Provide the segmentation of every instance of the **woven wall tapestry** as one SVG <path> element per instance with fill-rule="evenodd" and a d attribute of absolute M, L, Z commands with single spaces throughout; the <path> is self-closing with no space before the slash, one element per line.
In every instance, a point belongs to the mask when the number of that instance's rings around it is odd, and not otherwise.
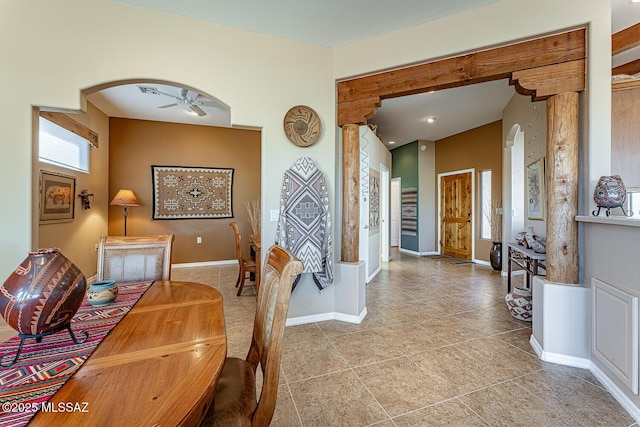
<path fill-rule="evenodd" d="M 154 190 L 153 219 L 204 219 L 227 218 L 233 217 L 232 200 L 233 169 L 227 168 L 160 166 L 152 165 L 153 186 Z"/>
<path fill-rule="evenodd" d="M 417 236 L 417 188 L 413 187 L 408 187 L 406 188 L 402 188 L 401 193 L 401 234 L 412 236 Z"/>

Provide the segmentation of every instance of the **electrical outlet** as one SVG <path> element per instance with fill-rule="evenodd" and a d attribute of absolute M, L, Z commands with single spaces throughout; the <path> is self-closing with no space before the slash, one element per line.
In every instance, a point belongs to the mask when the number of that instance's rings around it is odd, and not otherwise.
<path fill-rule="evenodd" d="M 270 221 L 274 222 L 278 221 L 279 215 L 279 210 L 277 209 L 271 209 L 270 212 Z"/>
<path fill-rule="evenodd" d="M 197 238 L 196 236 L 196 242 L 197 244 L 201 244 L 202 242 L 202 237 L 198 236 Z"/>

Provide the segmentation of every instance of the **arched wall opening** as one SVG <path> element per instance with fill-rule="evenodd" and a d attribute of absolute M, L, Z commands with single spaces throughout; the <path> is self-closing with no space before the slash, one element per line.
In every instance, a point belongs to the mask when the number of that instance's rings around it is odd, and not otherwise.
<path fill-rule="evenodd" d="M 245 237 L 252 233 L 245 203 L 261 199 L 261 131 L 256 129 L 232 128 L 230 118 L 230 107 L 216 98 L 193 87 L 170 81 L 130 79 L 101 84 L 80 91 L 82 111 L 57 111 L 99 134 L 98 146 L 90 150 L 90 173 L 70 170 L 38 161 L 38 118 L 40 110 L 53 111 L 57 109 L 45 106 L 34 108 L 33 169 L 33 235 L 34 247 L 60 247 L 63 253 L 81 268 L 88 278 L 96 272 L 97 253 L 86 248 L 94 248 L 101 235 L 123 235 L 123 207 L 108 205 L 120 188 L 133 189 L 142 206 L 128 208 L 127 235 L 174 234 L 173 264 L 182 264 L 232 260 L 235 256 L 235 246 L 229 222 L 235 219 Z M 152 165 L 208 168 L 233 169 L 232 200 L 232 216 L 224 218 L 204 218 L 161 220 L 153 219 L 154 196 L 151 169 Z M 93 103 L 97 94 L 110 90 L 121 90 L 129 85 L 139 92 L 136 85 L 168 85 L 196 92 L 220 105 L 224 122 L 217 121 L 217 125 L 197 125 L 192 122 L 168 118 L 158 120 L 129 111 L 115 113 L 110 108 L 108 113 Z M 41 169 L 73 177 L 75 184 L 73 218 L 70 222 L 42 223 L 40 219 L 40 181 Z M 173 108 L 159 109 L 163 114 L 172 109 L 170 116 L 190 116 L 179 102 L 166 97 L 156 96 L 154 100 L 160 105 L 179 104 Z M 78 195 L 83 189 L 91 194 L 91 209 L 85 209 Z M 153 97 L 140 93 L 120 94 L 133 102 L 138 97 Z"/>

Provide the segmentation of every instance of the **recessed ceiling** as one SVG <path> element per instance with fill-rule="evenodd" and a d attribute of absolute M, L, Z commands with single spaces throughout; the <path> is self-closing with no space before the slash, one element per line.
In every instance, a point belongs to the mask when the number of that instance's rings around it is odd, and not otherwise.
<path fill-rule="evenodd" d="M 417 140 L 424 140 L 435 141 L 501 119 L 503 109 L 515 93 L 514 88 L 505 79 L 496 81 L 462 87 L 383 100 L 382 106 L 369 122 L 376 125 L 379 138 L 390 148 L 396 147 Z M 427 122 L 428 117 L 436 118 L 432 123 Z M 391 141 L 397 142 L 392 146 L 387 144 Z"/>

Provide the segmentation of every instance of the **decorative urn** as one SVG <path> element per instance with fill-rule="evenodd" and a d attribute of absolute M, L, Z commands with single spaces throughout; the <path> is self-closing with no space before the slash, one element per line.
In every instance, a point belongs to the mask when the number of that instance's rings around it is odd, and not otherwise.
<path fill-rule="evenodd" d="M 615 175 L 611 176 L 601 176 L 595 187 L 593 197 L 598 210 L 593 212 L 595 216 L 599 215 L 601 207 L 606 209 L 606 216 L 610 216 L 610 209 L 619 207 L 623 209 L 623 214 L 627 215 L 623 206 L 627 197 L 626 189 L 619 175 Z"/>
<path fill-rule="evenodd" d="M 82 303 L 86 288 L 86 279 L 82 272 L 56 248 L 49 248 L 31 252 L 28 256 L 9 277 L 0 288 L 0 312 L 7 323 L 22 336 L 41 336 L 66 328 Z"/>

